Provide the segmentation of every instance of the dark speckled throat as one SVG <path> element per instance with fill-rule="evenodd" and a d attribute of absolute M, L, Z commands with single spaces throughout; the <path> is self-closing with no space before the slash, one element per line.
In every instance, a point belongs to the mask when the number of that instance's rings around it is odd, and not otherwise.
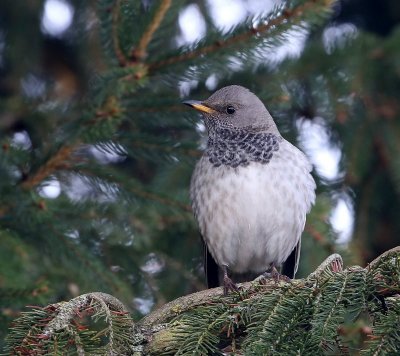
<path fill-rule="evenodd" d="M 216 167 L 223 165 L 233 167 L 246 166 L 252 162 L 258 162 L 263 164 L 267 164 L 273 156 L 274 152 L 279 151 L 279 143 L 284 139 L 272 133 L 266 132 L 251 132 L 247 129 L 225 128 L 217 127 L 213 129 L 213 134 L 209 138 L 207 148 L 205 153 L 211 164 Z"/>

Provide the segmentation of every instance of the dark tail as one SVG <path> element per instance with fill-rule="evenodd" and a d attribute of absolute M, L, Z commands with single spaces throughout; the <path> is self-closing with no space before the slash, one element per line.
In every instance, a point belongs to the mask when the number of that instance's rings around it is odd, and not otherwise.
<path fill-rule="evenodd" d="M 220 286 L 219 279 L 219 267 L 210 253 L 205 243 L 204 244 L 204 266 L 205 272 L 208 288 L 214 288 Z"/>
<path fill-rule="evenodd" d="M 282 274 L 292 279 L 294 278 L 295 273 L 296 257 L 297 259 L 296 252 L 296 248 L 295 248 L 284 263 L 283 262 L 281 273 Z"/>

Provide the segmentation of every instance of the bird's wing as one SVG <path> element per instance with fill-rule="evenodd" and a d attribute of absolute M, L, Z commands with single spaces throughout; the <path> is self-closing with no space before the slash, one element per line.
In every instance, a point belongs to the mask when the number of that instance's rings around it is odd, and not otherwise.
<path fill-rule="evenodd" d="M 202 240 L 204 248 L 204 269 L 208 288 L 214 288 L 220 286 L 219 279 L 219 267 L 210 253 L 205 242 L 203 238 L 202 239 Z"/>
<path fill-rule="evenodd" d="M 282 267 L 282 271 L 281 273 L 292 279 L 294 278 L 296 273 L 298 269 L 300 256 L 301 244 L 301 240 L 300 238 L 297 244 L 287 259 L 284 263 Z"/>
<path fill-rule="evenodd" d="M 294 265 L 293 276 L 292 278 L 295 278 L 295 274 L 296 274 L 298 270 L 300 257 L 301 247 L 301 238 L 300 238 L 294 250 L 295 256 L 295 261 Z"/>

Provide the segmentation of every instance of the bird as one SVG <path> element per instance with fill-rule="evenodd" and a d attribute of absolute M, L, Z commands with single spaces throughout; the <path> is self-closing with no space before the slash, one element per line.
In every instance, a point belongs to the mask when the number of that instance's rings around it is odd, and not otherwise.
<path fill-rule="evenodd" d="M 312 165 L 304 153 L 282 137 L 271 115 L 261 100 L 247 88 L 237 85 L 231 85 L 219 89 L 204 101 L 189 100 L 182 102 L 202 114 L 208 137 L 207 145 L 193 172 L 190 184 L 190 197 L 194 214 L 204 243 L 205 269 L 208 287 L 212 288 L 222 285 L 224 294 L 238 290 L 236 283 L 249 280 L 249 276 L 267 275 L 279 278 L 285 276 L 277 271 L 290 256 L 294 262 L 291 278 L 295 276 L 299 263 L 301 244 L 301 236 L 305 226 L 306 216 L 315 202 L 315 194 L 316 184 L 311 174 Z"/>

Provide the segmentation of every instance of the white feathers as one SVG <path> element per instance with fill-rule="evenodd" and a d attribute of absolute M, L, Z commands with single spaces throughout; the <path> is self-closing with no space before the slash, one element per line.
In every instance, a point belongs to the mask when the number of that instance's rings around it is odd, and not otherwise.
<path fill-rule="evenodd" d="M 284 139 L 269 163 L 264 164 L 253 162 L 248 165 L 235 168 L 225 166 L 213 167 L 205 156 L 199 161 L 194 172 L 191 185 L 191 195 L 195 212 L 201 232 L 210 252 L 218 264 L 228 266 L 231 271 L 237 273 L 250 272 L 262 272 L 268 269 L 271 263 L 279 265 L 286 260 L 299 241 L 305 224 L 306 214 L 315 200 L 315 182 L 310 174 L 311 166 L 304 154 Z"/>

